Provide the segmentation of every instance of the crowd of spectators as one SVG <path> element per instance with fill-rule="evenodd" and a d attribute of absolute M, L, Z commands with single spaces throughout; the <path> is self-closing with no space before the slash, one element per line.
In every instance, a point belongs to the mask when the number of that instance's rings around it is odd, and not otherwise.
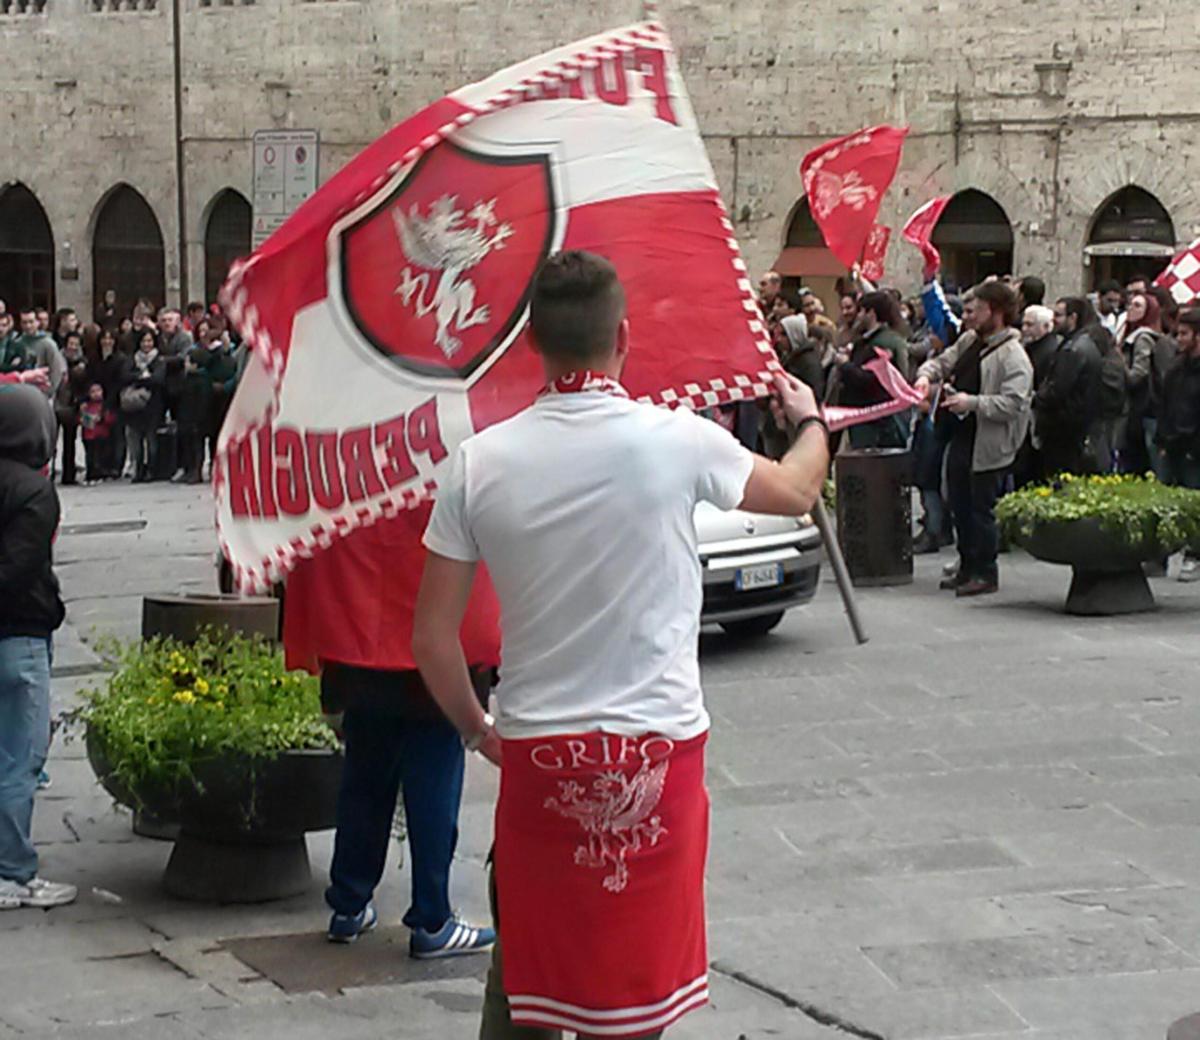
<path fill-rule="evenodd" d="M 85 485 L 109 480 L 201 482 L 215 452 L 216 439 L 244 363 L 244 353 L 235 333 L 217 307 L 191 303 L 184 314 L 170 307 L 157 308 L 145 298 L 123 309 L 110 289 L 96 307 L 93 322 L 84 323 L 71 307 L 53 311 L 25 306 L 13 311 L 0 299 L 0 379 L 33 383 L 51 400 L 61 441 L 58 456 L 62 485 L 78 484 L 78 454 L 83 446 Z"/>

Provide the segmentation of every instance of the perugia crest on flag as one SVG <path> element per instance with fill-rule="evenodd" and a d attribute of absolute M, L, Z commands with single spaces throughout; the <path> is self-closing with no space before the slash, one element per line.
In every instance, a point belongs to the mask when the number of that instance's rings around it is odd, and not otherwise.
<path fill-rule="evenodd" d="M 492 155 L 448 143 L 427 153 L 397 185 L 390 185 L 351 217 L 340 233 L 340 287 L 345 306 L 365 338 L 389 360 L 418 374 L 469 377 L 512 336 L 526 309 L 533 274 L 556 244 L 558 223 L 548 154 Z"/>
<path fill-rule="evenodd" d="M 1177 304 L 1184 306 L 1191 304 L 1200 294 L 1200 239 L 1197 239 L 1175 256 L 1167 267 L 1155 280 L 1154 285 L 1167 289 Z"/>
<path fill-rule="evenodd" d="M 667 36 L 660 25 L 646 21 L 564 46 L 455 91 L 393 128 L 327 181 L 255 254 L 233 266 L 221 300 L 252 350 L 219 441 L 214 473 L 219 538 L 241 589 L 261 589 L 342 535 L 435 497 L 441 473 L 461 440 L 528 407 L 542 387 L 542 367 L 524 337 L 533 279 L 542 260 L 556 250 L 597 252 L 615 264 L 625 290 L 632 344 L 622 380 L 633 397 L 657 404 L 703 408 L 764 395 L 778 366 Z"/>
<path fill-rule="evenodd" d="M 895 177 L 907 128 L 877 126 L 825 143 L 807 154 L 801 162 L 800 174 L 811 212 L 829 249 L 849 268 L 858 263 L 879 211 L 883 198 Z"/>

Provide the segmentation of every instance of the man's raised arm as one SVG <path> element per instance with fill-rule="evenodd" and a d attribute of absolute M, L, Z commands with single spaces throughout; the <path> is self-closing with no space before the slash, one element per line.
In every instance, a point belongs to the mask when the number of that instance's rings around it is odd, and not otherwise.
<path fill-rule="evenodd" d="M 798 432 L 795 442 L 782 459 L 776 462 L 757 455 L 739 508 L 753 512 L 778 515 L 798 516 L 810 510 L 821 492 L 829 465 L 828 431 L 811 389 L 792 375 L 775 376 L 777 397 L 771 401 L 776 420 L 786 419 Z"/>

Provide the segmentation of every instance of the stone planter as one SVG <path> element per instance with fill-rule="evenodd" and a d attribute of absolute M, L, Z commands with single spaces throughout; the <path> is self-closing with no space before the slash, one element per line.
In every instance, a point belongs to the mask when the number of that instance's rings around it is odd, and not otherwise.
<path fill-rule="evenodd" d="M 1044 561 L 1072 566 L 1073 576 L 1065 607 L 1066 613 L 1088 616 L 1107 616 L 1154 610 L 1156 604 L 1142 567 L 1143 563 L 1160 557 L 1163 551 L 1156 545 L 1133 546 L 1108 531 L 1095 519 L 1085 518 L 1078 520 L 1038 524 L 1031 533 L 1019 537 L 1018 542 L 1031 555 Z"/>
<path fill-rule="evenodd" d="M 301 750 L 284 752 L 274 759 L 255 762 L 239 757 L 214 758 L 195 763 L 192 781 L 169 787 L 149 787 L 130 790 L 114 776 L 99 741 L 88 731 L 87 754 L 98 780 L 119 804 L 147 811 L 162 820 L 178 821 L 179 833 L 162 881 L 167 892 L 183 899 L 221 903 L 252 903 L 284 898 L 304 892 L 312 882 L 305 833 L 334 827 L 343 760 L 340 752 L 331 750 Z"/>
<path fill-rule="evenodd" d="M 143 598 L 142 637 L 166 636 L 185 643 L 193 642 L 205 627 L 221 627 L 250 636 L 261 636 L 270 640 L 278 640 L 280 633 L 281 617 L 279 599 L 271 597 L 244 597 L 228 592 L 215 594 L 191 593 L 150 595 Z M 131 827 L 136 835 L 156 840 L 177 841 L 180 832 L 178 822 L 169 816 L 160 816 L 147 808 L 135 808 Z"/>

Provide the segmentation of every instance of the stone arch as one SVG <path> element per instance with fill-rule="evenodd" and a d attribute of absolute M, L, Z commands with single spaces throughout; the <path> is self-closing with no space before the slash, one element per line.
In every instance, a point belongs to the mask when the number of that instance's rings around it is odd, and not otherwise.
<path fill-rule="evenodd" d="M 967 188 L 954 194 L 933 230 L 932 241 L 942 254 L 942 271 L 946 281 L 960 288 L 976 284 L 988 276 L 1011 274 L 1013 269 L 1014 234 L 1012 224 L 1003 206 L 989 194 L 976 188 Z"/>
<path fill-rule="evenodd" d="M 161 226 L 151 207 L 143 195 L 129 184 L 122 182 L 109 189 L 98 203 L 91 224 L 94 299 L 100 300 L 107 289 L 116 290 L 119 313 L 126 314 L 140 298 L 149 299 L 157 308 L 165 304 L 165 253 Z"/>
<path fill-rule="evenodd" d="M 55 251 L 53 231 L 45 210 L 37 196 L 22 182 L 12 182 L 0 188 L 0 297 L 12 312 L 27 306 L 43 307 L 51 311 L 55 305 Z"/>
<path fill-rule="evenodd" d="M 1155 194 L 1136 184 L 1128 184 L 1112 193 L 1094 212 L 1089 222 L 1084 250 L 1085 264 L 1090 270 L 1092 289 L 1111 279 L 1125 285 L 1138 275 L 1153 279 L 1162 271 L 1174 253 L 1176 245 L 1175 223 L 1167 209 Z"/>
<path fill-rule="evenodd" d="M 215 300 L 233 262 L 251 252 L 251 234 L 252 212 L 250 203 L 242 193 L 232 188 L 225 188 L 216 194 L 206 208 L 204 225 L 205 302 L 210 303 Z"/>
<path fill-rule="evenodd" d="M 806 196 L 801 195 L 791 208 L 783 227 L 782 248 L 773 266 L 783 277 L 784 290 L 794 292 L 802 286 L 812 289 L 823 302 L 827 311 L 837 306 L 836 281 L 847 273 L 845 266 L 826 246 L 822 235 L 812 216 Z"/>

